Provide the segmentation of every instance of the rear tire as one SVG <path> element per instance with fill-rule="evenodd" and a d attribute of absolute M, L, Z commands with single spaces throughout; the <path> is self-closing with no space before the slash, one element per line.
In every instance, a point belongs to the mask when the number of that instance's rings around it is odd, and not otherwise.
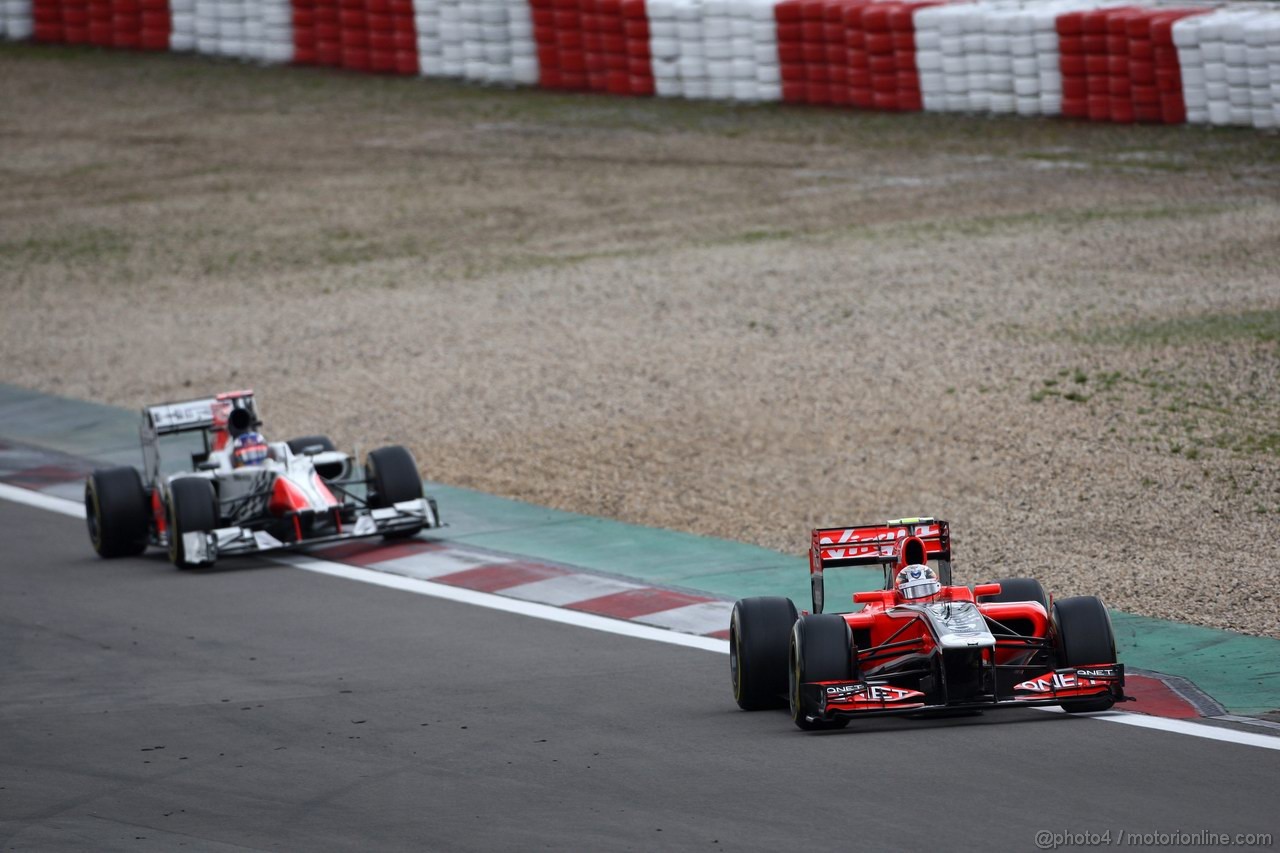
<path fill-rule="evenodd" d="M 287 443 L 292 453 L 299 455 L 309 448 L 319 447 L 319 452 L 326 452 L 336 450 L 336 447 L 329 437 L 322 435 L 313 435 L 300 437 L 288 440 Z"/>
<path fill-rule="evenodd" d="M 370 451 L 366 463 L 366 475 L 369 480 L 368 504 L 373 508 L 388 507 L 398 502 L 423 498 L 424 493 L 421 476 L 411 452 L 401 446 L 389 446 Z M 407 538 L 416 535 L 424 525 L 387 534 L 383 538 L 394 539 Z"/>
<path fill-rule="evenodd" d="M 1060 662 L 1065 666 L 1104 665 L 1116 662 L 1114 634 L 1109 616 L 1101 600 L 1094 596 L 1077 596 L 1056 601 L 1053 609 L 1057 632 L 1057 644 Z M 1114 698 L 1079 700 L 1059 703 L 1065 712 L 1074 713 L 1105 711 L 1114 706 Z"/>
<path fill-rule="evenodd" d="M 848 724 L 848 719 L 824 720 L 807 718 L 819 714 L 818 708 L 801 692 L 800 685 L 807 682 L 852 680 L 854 668 L 852 662 L 853 649 L 851 632 L 845 620 L 839 614 L 816 614 L 800 618 L 793 627 L 789 649 L 789 702 L 792 718 L 798 727 L 807 731 L 842 728 Z"/>
<path fill-rule="evenodd" d="M 1049 602 L 1048 597 L 1041 583 L 1037 579 L 1021 577 L 1022 578 L 1006 578 L 995 581 L 1001 585 L 1001 592 L 997 594 L 979 596 L 977 600 L 981 603 L 1014 602 L 1033 601 L 1038 602 L 1049 613 Z"/>
<path fill-rule="evenodd" d="M 175 566 L 181 569 L 212 565 L 212 560 L 191 560 L 186 553 L 183 542 L 183 534 L 194 532 L 206 532 L 218 528 L 218 509 L 212 483 L 202 478 L 184 477 L 172 481 L 169 486 L 169 496 L 166 509 L 169 538 L 169 557 Z"/>
<path fill-rule="evenodd" d="M 86 480 L 84 498 L 88 531 L 91 542 L 97 554 L 107 559 L 140 554 L 147 547 L 150 527 L 150 510 L 147 495 L 137 470 L 129 466 L 95 470 Z"/>
<path fill-rule="evenodd" d="M 730 658 L 731 682 L 735 701 L 742 710 L 752 711 L 785 707 L 787 691 L 788 646 L 792 627 L 797 618 L 796 607 L 790 599 L 782 597 L 755 597 L 740 600 L 734 605 L 730 625 Z"/>
<path fill-rule="evenodd" d="M 335 451 L 336 447 L 330 438 L 324 435 L 313 435 L 291 439 L 286 442 L 294 456 L 307 455 L 304 451 L 321 452 L 330 452 Z M 331 462 L 315 465 L 316 473 L 325 481 L 340 480 L 347 476 L 350 464 L 348 460 L 343 462 Z"/>

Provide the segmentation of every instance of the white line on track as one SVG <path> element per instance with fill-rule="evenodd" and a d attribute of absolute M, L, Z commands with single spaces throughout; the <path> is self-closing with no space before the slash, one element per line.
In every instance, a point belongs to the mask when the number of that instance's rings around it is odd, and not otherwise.
<path fill-rule="evenodd" d="M 0 483 L 0 498 L 82 519 L 86 518 L 84 504 L 71 500 L 52 496 L 22 488 Z"/>
<path fill-rule="evenodd" d="M 1155 729 L 1209 739 L 1275 750 L 1280 750 L 1280 737 L 1214 726 L 1182 720 L 1117 711 L 1110 711 L 1092 715 L 1093 718 L 1141 728 Z M 1037 710 L 1065 713 L 1061 708 L 1041 707 Z"/>
<path fill-rule="evenodd" d="M 274 556 L 275 561 L 303 570 L 487 608 L 619 635 L 727 654 L 729 644 L 724 640 L 681 633 L 636 623 L 447 585 L 298 555 Z M 1193 722 L 1122 712 L 1107 712 L 1093 715 L 1093 719 L 1266 749 L 1280 750 L 1280 737 Z M 84 506 L 78 502 L 0 483 L 0 498 L 82 519 L 86 516 Z M 1049 711 L 1062 713 L 1059 708 L 1040 708 Z"/>

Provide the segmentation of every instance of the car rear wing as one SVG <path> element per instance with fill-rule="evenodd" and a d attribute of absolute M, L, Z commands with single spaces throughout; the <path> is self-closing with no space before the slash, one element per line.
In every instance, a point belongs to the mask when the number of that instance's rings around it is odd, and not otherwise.
<path fill-rule="evenodd" d="M 197 465 L 206 460 L 211 449 L 219 449 L 232 437 L 229 427 L 234 420 L 241 431 L 260 425 L 252 389 L 220 393 L 212 397 L 158 404 L 143 408 L 140 432 L 145 483 L 153 484 L 159 476 L 162 466 L 158 437 L 195 432 L 201 433 L 202 450 L 191 454 L 191 465 Z"/>
<path fill-rule="evenodd" d="M 258 420 L 252 389 L 222 393 L 212 397 L 153 405 L 143 408 L 143 431 L 155 436 L 217 428 L 225 428 L 230 410 L 236 408 L 248 410 L 255 424 Z"/>
<path fill-rule="evenodd" d="M 821 572 L 825 568 L 875 564 L 896 561 L 903 542 L 910 536 L 922 540 L 927 559 L 950 559 L 949 522 L 930 518 L 892 519 L 881 525 L 867 525 L 813 530 L 810 555 L 811 573 Z"/>
<path fill-rule="evenodd" d="M 810 555 L 811 586 L 815 613 L 821 613 L 824 595 L 823 574 L 824 569 L 873 564 L 884 566 L 888 585 L 890 568 L 900 561 L 904 543 L 910 542 L 923 553 L 909 555 L 913 561 L 922 562 L 933 560 L 949 563 L 952 555 L 948 521 L 929 517 L 892 519 L 882 524 L 816 529 L 812 531 Z M 948 569 L 943 582 L 951 582 Z"/>

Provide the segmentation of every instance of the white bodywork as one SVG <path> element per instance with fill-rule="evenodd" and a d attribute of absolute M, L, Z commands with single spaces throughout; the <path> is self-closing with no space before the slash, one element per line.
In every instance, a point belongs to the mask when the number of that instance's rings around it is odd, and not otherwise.
<path fill-rule="evenodd" d="M 975 603 L 966 601 L 946 601 L 933 604 L 905 605 L 898 609 L 908 610 L 921 614 L 929 623 L 940 647 L 944 649 L 965 649 L 994 647 L 996 642 L 986 625 L 985 619 Z"/>

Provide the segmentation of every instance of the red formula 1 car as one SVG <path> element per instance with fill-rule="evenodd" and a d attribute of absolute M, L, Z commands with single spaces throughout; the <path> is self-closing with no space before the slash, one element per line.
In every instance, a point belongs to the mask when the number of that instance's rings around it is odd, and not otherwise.
<path fill-rule="evenodd" d="M 131 466 L 95 470 L 86 480 L 85 505 L 90 542 L 100 556 L 107 558 L 139 554 L 150 545 L 166 548 L 173 563 L 182 569 L 212 565 L 218 557 L 296 548 L 372 536 L 405 537 L 441 525 L 435 501 L 424 496 L 421 477 L 411 453 L 400 445 L 371 450 L 362 466 L 353 456 L 337 449 L 323 434 L 270 443 L 257 432 L 261 424 L 252 390 L 228 392 L 207 398 L 147 406 L 141 414 L 142 472 Z"/>
<path fill-rule="evenodd" d="M 951 545 L 948 522 L 929 518 L 906 518 L 882 524 L 813 530 L 810 561 L 813 613 L 798 613 L 790 599 L 779 597 L 748 598 L 736 602 L 730 623 L 730 666 L 735 701 L 746 711 L 789 706 L 795 725 L 805 730 L 840 728 L 856 717 L 1057 704 L 1069 712 L 1103 711 L 1124 700 L 1124 666 L 1117 662 L 1110 616 L 1097 596 L 1081 596 L 1052 601 L 1036 579 L 1013 578 L 967 587 L 951 583 Z M 865 606 L 855 613 L 823 613 L 825 569 L 870 564 L 882 565 L 885 579 L 882 590 L 855 593 L 853 600 Z"/>

